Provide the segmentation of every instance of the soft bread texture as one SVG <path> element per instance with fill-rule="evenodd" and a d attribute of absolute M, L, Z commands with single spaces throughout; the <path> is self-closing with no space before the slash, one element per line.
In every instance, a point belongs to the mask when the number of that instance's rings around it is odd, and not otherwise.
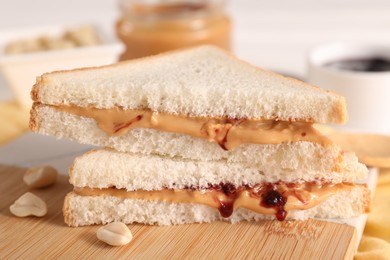
<path fill-rule="evenodd" d="M 218 144 L 209 142 L 205 139 L 192 137 L 187 135 L 163 132 L 151 129 L 132 129 L 124 136 L 110 136 L 99 128 L 94 119 L 73 115 L 59 111 L 49 106 L 36 104 L 31 111 L 31 117 L 30 126 L 33 131 L 47 135 L 55 136 L 59 138 L 68 138 L 83 143 L 112 148 L 120 152 L 138 153 L 147 155 L 158 154 L 173 158 L 177 157 L 194 160 L 213 161 L 223 160 L 230 163 L 244 163 L 252 167 L 258 167 L 267 175 L 282 172 L 286 175 L 293 174 L 297 170 L 303 175 L 309 172 L 319 172 L 326 177 L 326 173 L 334 171 L 341 172 L 344 168 L 339 148 L 335 146 L 324 147 L 318 144 L 307 142 L 286 143 L 278 145 L 266 145 L 244 144 L 230 151 L 223 150 Z M 361 177 L 366 170 L 364 166 L 358 163 L 355 156 L 350 155 L 350 162 L 345 164 L 350 168 L 350 172 L 356 172 L 357 178 Z"/>
<path fill-rule="evenodd" d="M 197 204 L 175 203 L 142 200 L 136 199 L 128 199 L 110 196 L 79 196 L 73 192 L 69 192 L 65 199 L 63 210 L 65 222 L 70 226 L 80 226 L 96 224 L 103 224 L 118 221 L 128 224 L 136 222 L 145 224 L 170 225 L 209 222 L 220 220 L 233 222 L 269 219 L 275 219 L 275 215 L 263 215 L 244 209 L 236 209 L 230 218 L 225 218 L 221 217 L 217 209 L 208 206 Z M 293 210 L 289 212 L 287 219 L 303 220 L 309 218 L 347 218 L 357 216 L 368 211 L 370 193 L 367 187 L 363 185 L 358 185 L 354 189 L 344 191 L 337 193 L 322 203 L 308 210 Z"/>
<path fill-rule="evenodd" d="M 199 116 L 241 118 L 261 118 L 268 119 L 310 121 L 322 123 L 344 123 L 346 119 L 346 107 L 344 97 L 297 80 L 266 71 L 239 60 L 230 54 L 215 47 L 207 46 L 172 52 L 108 66 L 48 73 L 39 77 L 32 91 L 32 100 L 47 104 L 61 104 L 85 107 L 107 108 L 120 107 L 125 109 L 148 108 L 154 111 L 193 116 Z"/>
<path fill-rule="evenodd" d="M 70 183 L 76 187 L 105 188 L 115 187 L 121 189 L 125 189 L 129 191 L 141 189 L 146 190 L 158 190 L 166 188 L 179 189 L 187 187 L 206 187 L 211 184 L 232 183 L 237 187 L 243 185 L 254 185 L 264 182 L 274 182 L 281 181 L 294 183 L 299 182 L 319 181 L 336 183 L 341 182 L 353 182 L 358 178 L 364 178 L 366 173 L 366 167 L 356 162 L 356 158 L 346 154 L 344 168 L 350 170 L 343 172 L 316 172 L 309 168 L 283 169 L 277 163 L 271 164 L 265 164 L 261 167 L 248 163 L 228 163 L 224 161 L 197 161 L 178 158 L 170 158 L 154 155 L 146 155 L 122 153 L 111 150 L 94 150 L 76 158 L 70 169 Z"/>

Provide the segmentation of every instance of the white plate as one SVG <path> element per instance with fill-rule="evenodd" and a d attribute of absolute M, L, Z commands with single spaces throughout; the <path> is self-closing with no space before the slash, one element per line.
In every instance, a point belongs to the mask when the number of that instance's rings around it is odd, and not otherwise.
<path fill-rule="evenodd" d="M 75 25 L 54 25 L 50 26 L 29 28 L 25 28 L 17 30 L 0 31 L 0 69 L 8 85 L 13 91 L 16 98 L 27 109 L 31 107 L 30 91 L 37 77 L 43 73 L 58 70 L 64 70 L 76 68 L 96 66 L 110 64 L 116 62 L 123 49 L 122 44 L 116 40 L 114 36 L 104 31 L 101 27 L 94 25 L 101 40 L 102 44 L 89 47 L 81 47 L 62 50 L 43 51 L 23 54 L 4 55 L 4 49 L 7 43 L 15 40 L 35 38 L 47 35 L 56 36 L 61 34 L 68 29 L 75 28 Z"/>

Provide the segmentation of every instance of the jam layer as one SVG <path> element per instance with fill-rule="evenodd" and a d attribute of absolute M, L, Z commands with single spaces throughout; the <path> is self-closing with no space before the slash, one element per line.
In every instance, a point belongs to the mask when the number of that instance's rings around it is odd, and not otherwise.
<path fill-rule="evenodd" d="M 192 187 L 183 189 L 169 189 L 148 191 L 144 190 L 128 191 L 124 189 L 109 188 L 99 189 L 74 187 L 74 192 L 79 195 L 84 196 L 112 196 L 124 198 L 139 199 L 155 201 L 161 201 L 173 203 L 193 203 L 206 205 L 218 209 L 222 217 L 229 217 L 236 208 L 245 208 L 260 214 L 275 215 L 278 220 L 283 221 L 287 216 L 289 210 L 303 210 L 311 208 L 317 205 L 336 193 L 342 190 L 347 190 L 352 188 L 357 184 L 345 183 L 321 183 L 309 182 L 300 184 L 278 182 L 280 183 L 264 183 L 253 186 L 254 187 L 244 186 L 236 187 L 230 183 L 215 185 L 200 189 Z"/>

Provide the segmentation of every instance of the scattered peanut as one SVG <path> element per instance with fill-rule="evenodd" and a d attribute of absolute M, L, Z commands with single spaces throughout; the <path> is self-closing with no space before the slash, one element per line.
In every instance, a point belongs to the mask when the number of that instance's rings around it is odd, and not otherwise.
<path fill-rule="evenodd" d="M 102 241 L 112 246 L 119 246 L 128 244 L 132 239 L 132 237 L 133 237 L 131 232 L 125 224 L 121 222 L 114 222 L 99 228 L 97 232 L 97 238 Z"/>
<path fill-rule="evenodd" d="M 55 183 L 57 180 L 58 173 L 56 169 L 50 166 L 38 166 L 36 167 L 32 167 L 27 170 L 23 177 L 23 181 L 31 188 L 41 188 L 49 186 Z"/>
<path fill-rule="evenodd" d="M 33 215 L 34 216 L 41 217 L 47 214 L 47 206 L 45 202 L 40 198 L 32 193 L 28 192 L 24 194 L 11 205 L 9 209 L 12 214 L 18 217 L 24 217 Z"/>

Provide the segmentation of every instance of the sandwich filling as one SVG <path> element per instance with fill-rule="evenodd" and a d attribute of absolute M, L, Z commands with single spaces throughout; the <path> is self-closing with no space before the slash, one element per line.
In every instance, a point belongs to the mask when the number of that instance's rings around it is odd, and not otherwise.
<path fill-rule="evenodd" d="M 224 150 L 230 150 L 242 144 L 278 144 L 286 142 L 290 142 L 305 141 L 319 143 L 323 145 L 331 145 L 332 143 L 328 138 L 317 131 L 310 122 L 285 121 L 241 118 L 241 119 L 203 117 L 194 117 L 156 112 L 147 109 L 129 110 L 125 110 L 120 108 L 104 109 L 90 108 L 71 106 L 51 106 L 58 110 L 78 116 L 91 118 L 95 120 L 100 129 L 110 135 L 118 136 L 126 134 L 130 129 L 137 128 L 149 128 L 161 131 L 182 134 L 186 134 L 195 137 L 208 139 L 211 142 L 217 142 Z"/>
<path fill-rule="evenodd" d="M 287 183 L 279 182 L 277 183 L 266 183 L 258 184 L 252 187 L 245 185 L 237 187 L 229 183 L 214 185 L 204 188 L 198 188 L 192 187 L 181 189 L 168 189 L 148 191 L 144 190 L 127 191 L 126 189 L 104 188 L 75 187 L 74 192 L 79 195 L 84 196 L 112 196 L 124 198 L 149 200 L 156 201 L 161 201 L 173 203 L 193 203 L 206 205 L 218 209 L 222 217 L 226 218 L 232 215 L 233 211 L 238 208 L 245 208 L 260 214 L 271 215 L 275 215 L 278 220 L 283 221 L 287 216 L 289 210 L 303 210 L 311 208 L 317 205 L 336 193 L 345 190 L 351 189 L 358 184 L 344 183 L 324 183 L 308 182 L 300 184 L 296 183 Z"/>

